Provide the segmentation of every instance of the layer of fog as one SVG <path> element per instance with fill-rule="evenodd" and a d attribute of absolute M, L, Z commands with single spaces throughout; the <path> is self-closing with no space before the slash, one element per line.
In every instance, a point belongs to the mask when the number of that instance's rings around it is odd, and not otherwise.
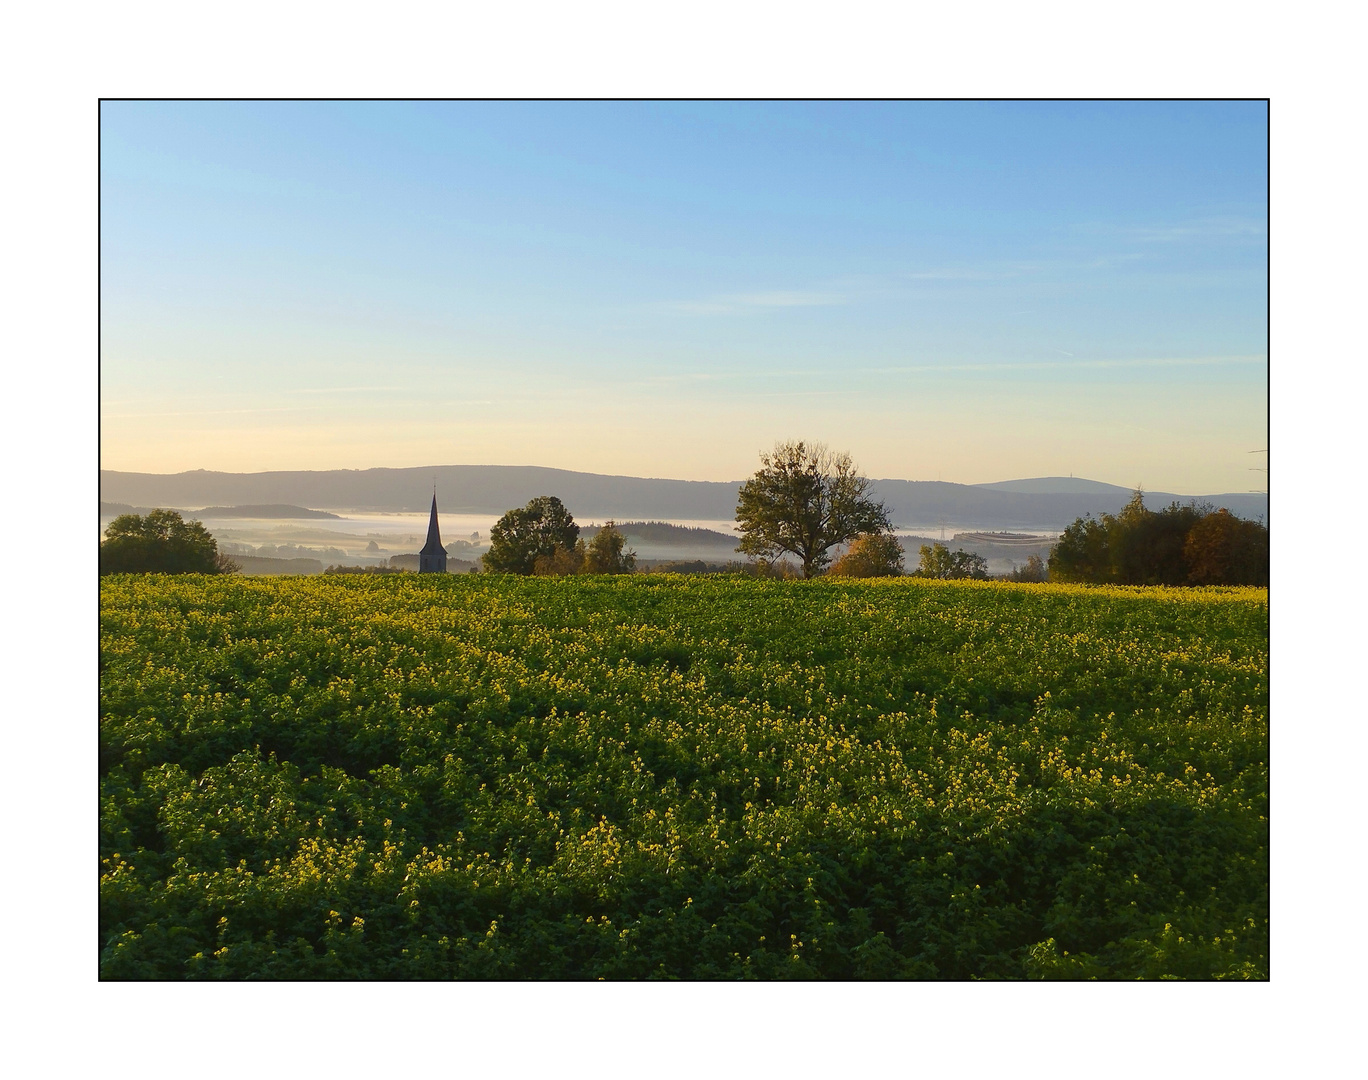
<path fill-rule="evenodd" d="M 225 554 L 277 559 L 314 559 L 325 565 L 388 566 L 394 556 L 415 555 L 425 543 L 429 517 L 428 512 L 365 512 L 325 508 L 339 517 L 327 519 L 206 518 L 193 508 L 180 510 L 185 517 L 202 520 Z M 947 521 L 899 524 L 894 528 L 907 553 L 908 570 L 916 566 L 919 544 L 942 542 L 953 549 L 959 546 L 986 556 L 990 573 L 1001 574 L 1023 564 L 1029 555 L 1046 553 L 1058 534 L 1013 532 L 1017 537 L 1034 537 L 1038 543 L 1018 542 L 1009 550 L 968 539 L 967 534 L 982 535 L 986 530 Z M 652 543 L 636 537 L 628 544 L 641 560 L 673 560 L 724 563 L 745 558 L 734 551 L 738 535 L 735 521 L 708 519 L 663 519 L 663 523 L 722 534 L 715 540 L 702 536 L 685 543 Z M 441 536 L 450 558 L 474 562 L 488 549 L 490 531 L 499 516 L 488 514 L 439 513 Z M 586 541 L 604 520 L 588 518 L 578 521 Z M 110 518 L 101 517 L 101 535 Z"/>
<path fill-rule="evenodd" d="M 291 520 L 238 518 L 226 519 L 201 518 L 206 528 L 216 537 L 220 550 L 228 554 L 284 559 L 311 558 L 328 565 L 388 565 L 393 556 L 416 554 L 425 543 L 429 520 L 428 513 L 367 513 L 333 510 L 338 519 Z M 489 530 L 498 518 L 494 516 L 452 514 L 439 516 L 442 541 L 451 556 L 474 562 L 488 548 Z"/>

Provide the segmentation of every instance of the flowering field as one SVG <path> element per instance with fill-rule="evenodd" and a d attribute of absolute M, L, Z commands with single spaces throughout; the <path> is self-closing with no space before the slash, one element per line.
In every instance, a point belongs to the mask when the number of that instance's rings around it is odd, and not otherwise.
<path fill-rule="evenodd" d="M 100 974 L 107 979 L 166 978 L 1267 978 L 1268 968 L 1268 610 L 1266 589 L 1170 590 L 889 580 L 792 582 L 714 577 L 519 578 L 482 575 L 241 579 L 151 575 L 101 579 L 100 844 Z"/>

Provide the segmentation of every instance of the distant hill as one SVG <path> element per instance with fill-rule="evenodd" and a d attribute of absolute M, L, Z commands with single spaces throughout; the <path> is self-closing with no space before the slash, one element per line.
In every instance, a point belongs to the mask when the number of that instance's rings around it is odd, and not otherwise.
<path fill-rule="evenodd" d="M 718 483 L 601 475 L 530 466 L 439 466 L 423 468 L 244 473 L 193 471 L 167 475 L 101 470 L 100 499 L 148 505 L 189 506 L 283 503 L 355 510 L 426 512 L 436 483 L 440 510 L 451 513 L 500 514 L 545 493 L 558 496 L 577 518 L 650 519 L 654 518 L 731 519 L 740 482 Z"/>
<path fill-rule="evenodd" d="M 874 482 L 874 490 L 886 503 L 895 522 L 921 526 L 944 519 L 961 528 L 989 530 L 1062 530 L 1078 517 L 1118 512 L 1132 496 L 1131 488 L 1099 484 L 1097 490 L 1076 492 L 999 490 L 992 486 L 884 479 Z M 1145 502 L 1156 510 L 1176 501 L 1185 504 L 1193 501 L 1226 508 L 1239 517 L 1268 519 L 1268 495 L 1233 493 L 1195 496 L 1146 491 Z M 1029 484 L 1033 481 L 1011 481 L 1007 484 Z"/>
<path fill-rule="evenodd" d="M 1132 489 L 1116 485 L 1075 477 L 1048 477 L 1044 478 L 1023 479 L 972 485 L 977 488 L 1024 494 L 1112 494 L 1130 496 Z"/>
<path fill-rule="evenodd" d="M 270 505 L 208 506 L 201 510 L 184 509 L 182 514 L 198 518 L 224 519 L 241 518 L 266 519 L 338 519 L 339 515 L 330 512 L 283 504 L 269 504 Z M 125 514 L 147 515 L 153 507 L 136 506 L 126 503 L 116 503 L 101 501 L 99 505 L 101 519 L 110 518 Z M 168 501 L 163 505 L 176 506 Z"/>
<path fill-rule="evenodd" d="M 195 512 L 197 517 L 218 519 L 237 518 L 274 519 L 339 519 L 339 514 L 284 504 L 268 504 L 266 505 L 210 506 Z"/>
<path fill-rule="evenodd" d="M 442 512 L 498 515 L 544 493 L 558 496 L 577 519 L 649 522 L 654 519 L 731 520 L 741 482 L 705 482 L 604 475 L 528 466 L 440 466 L 423 468 L 245 473 L 195 471 L 171 474 L 101 471 L 101 499 L 141 506 L 178 506 L 283 504 L 357 510 L 426 511 L 436 483 Z M 874 493 L 885 501 L 896 524 L 924 526 L 944 518 L 959 528 L 993 530 L 1060 530 L 1082 515 L 1118 512 L 1132 494 L 1128 488 L 1074 478 L 1041 478 L 982 485 L 887 479 L 874 481 Z M 1244 518 L 1268 518 L 1268 496 L 1243 493 L 1195 496 L 1150 492 L 1146 503 L 1157 509 L 1171 502 L 1209 502 Z M 1083 490 L 1055 490 L 1063 483 Z"/>
<path fill-rule="evenodd" d="M 650 544 L 684 547 L 722 547 L 733 550 L 738 541 L 736 536 L 705 528 L 683 526 L 662 522 L 634 522 L 617 523 L 616 527 L 626 538 Z M 588 526 L 583 532 L 592 532 L 594 526 Z"/>
<path fill-rule="evenodd" d="M 103 501 L 99 502 L 99 513 L 102 520 L 109 519 L 126 514 L 135 514 L 144 515 L 148 513 L 151 508 L 141 507 L 123 503 L 113 503 Z"/>

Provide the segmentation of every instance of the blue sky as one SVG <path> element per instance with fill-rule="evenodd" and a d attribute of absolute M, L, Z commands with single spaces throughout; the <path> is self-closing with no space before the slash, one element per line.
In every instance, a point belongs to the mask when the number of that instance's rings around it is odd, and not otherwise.
<path fill-rule="evenodd" d="M 1189 494 L 1261 487 L 1249 451 L 1267 446 L 1267 113 L 1259 103 L 112 103 L 101 111 L 102 465 L 153 472 L 504 463 L 695 479 L 739 479 L 755 469 L 757 452 L 780 438 L 814 438 L 850 452 L 871 476 L 980 482 L 1060 473 Z"/>

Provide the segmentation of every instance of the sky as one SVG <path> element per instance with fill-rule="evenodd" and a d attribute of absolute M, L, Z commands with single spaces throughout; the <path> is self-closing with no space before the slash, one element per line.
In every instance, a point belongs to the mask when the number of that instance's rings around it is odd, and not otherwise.
<path fill-rule="evenodd" d="M 847 451 L 868 476 L 973 483 L 1062 474 L 1191 495 L 1262 489 L 1267 429 L 1267 108 L 1263 102 L 655 102 L 103 102 L 100 121 L 101 467 L 152 472 L 524 464 L 615 474 L 709 480 L 744 479 L 777 439 L 810 439 Z"/>

